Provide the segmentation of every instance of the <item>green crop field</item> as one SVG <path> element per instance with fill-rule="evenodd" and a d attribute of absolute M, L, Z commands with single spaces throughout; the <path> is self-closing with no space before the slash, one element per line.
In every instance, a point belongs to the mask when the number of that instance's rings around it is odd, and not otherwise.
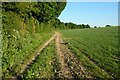
<path fill-rule="evenodd" d="M 118 27 L 105 27 L 107 28 L 102 28 L 86 29 L 82 29 L 66 30 L 62 30 L 58 31 L 62 34 L 63 39 L 64 37 L 65 42 L 67 42 L 69 43 L 68 46 L 76 56 L 82 64 L 92 76 L 101 78 L 105 78 L 118 77 L 118 60 L 119 60 L 117 56 L 118 56 Z"/>

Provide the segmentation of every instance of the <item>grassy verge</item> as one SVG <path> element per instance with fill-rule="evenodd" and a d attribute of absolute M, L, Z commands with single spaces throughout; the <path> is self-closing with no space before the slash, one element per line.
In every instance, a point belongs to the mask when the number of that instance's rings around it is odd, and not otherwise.
<path fill-rule="evenodd" d="M 14 45 L 9 48 L 4 50 L 3 49 L 3 53 L 2 62 L 4 62 L 2 68 L 3 72 L 3 76 L 6 77 L 11 77 L 16 75 L 17 73 L 18 72 L 19 72 L 23 64 L 26 64 L 33 55 L 34 57 L 34 54 L 33 54 L 37 48 L 50 38 L 51 35 L 45 35 L 47 34 L 42 35 L 40 34 L 36 34 L 33 36 L 29 36 L 25 38 L 19 38 L 21 39 L 17 41 L 17 39 L 15 42 L 15 40 L 11 38 L 11 42 L 10 45 Z"/>
<path fill-rule="evenodd" d="M 40 54 L 34 62 L 35 63 L 31 64 L 29 69 L 27 69 L 27 71 L 23 74 L 23 78 L 27 79 L 30 78 L 53 78 L 58 77 L 59 65 L 56 55 L 55 51 L 55 47 L 54 42 L 53 42 L 49 44 Z"/>

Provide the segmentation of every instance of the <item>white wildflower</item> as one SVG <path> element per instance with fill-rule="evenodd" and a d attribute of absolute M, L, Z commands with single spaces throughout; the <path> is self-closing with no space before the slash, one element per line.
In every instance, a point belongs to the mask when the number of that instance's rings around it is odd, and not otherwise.
<path fill-rule="evenodd" d="M 16 36 L 14 35 L 13 36 L 16 40 Z"/>
<path fill-rule="evenodd" d="M 7 36 L 10 37 L 10 35 Z"/>
<path fill-rule="evenodd" d="M 15 31 L 15 30 L 16 29 L 12 30 Z"/>
<path fill-rule="evenodd" d="M 16 31 L 18 33 L 19 33 L 17 29 Z"/>

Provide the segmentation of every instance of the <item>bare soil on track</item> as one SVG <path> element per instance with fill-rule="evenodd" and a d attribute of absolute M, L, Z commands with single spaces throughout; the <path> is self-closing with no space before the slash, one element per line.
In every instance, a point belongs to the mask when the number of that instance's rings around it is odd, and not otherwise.
<path fill-rule="evenodd" d="M 88 74 L 90 73 L 87 73 L 85 68 L 80 64 L 80 61 L 78 61 L 74 54 L 73 55 L 69 48 L 65 45 L 69 43 L 65 42 L 64 42 L 60 34 L 61 33 L 56 32 L 56 36 L 55 40 L 56 42 L 57 54 L 59 58 L 59 62 L 61 63 L 61 69 L 59 73 L 59 77 L 68 78 L 90 78 L 92 77 Z"/>

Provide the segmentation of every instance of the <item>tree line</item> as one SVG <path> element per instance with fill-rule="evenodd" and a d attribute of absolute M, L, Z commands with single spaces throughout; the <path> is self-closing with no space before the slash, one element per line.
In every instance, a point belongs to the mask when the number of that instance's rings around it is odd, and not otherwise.
<path fill-rule="evenodd" d="M 71 23 L 64 23 L 59 20 L 58 17 L 64 9 L 66 5 L 66 3 L 64 2 L 30 2 L 32 3 L 28 2 L 8 2 L 10 3 L 5 2 L 3 3 L 2 4 L 3 23 L 3 30 L 4 32 L 9 34 L 12 33 L 12 29 L 16 29 L 22 34 L 26 34 L 27 32 L 32 33 L 37 33 L 50 31 L 56 29 L 77 29 L 86 28 L 90 28 L 90 27 L 87 23 L 87 25 L 82 24 L 80 25 L 75 24 L 70 22 Z"/>

